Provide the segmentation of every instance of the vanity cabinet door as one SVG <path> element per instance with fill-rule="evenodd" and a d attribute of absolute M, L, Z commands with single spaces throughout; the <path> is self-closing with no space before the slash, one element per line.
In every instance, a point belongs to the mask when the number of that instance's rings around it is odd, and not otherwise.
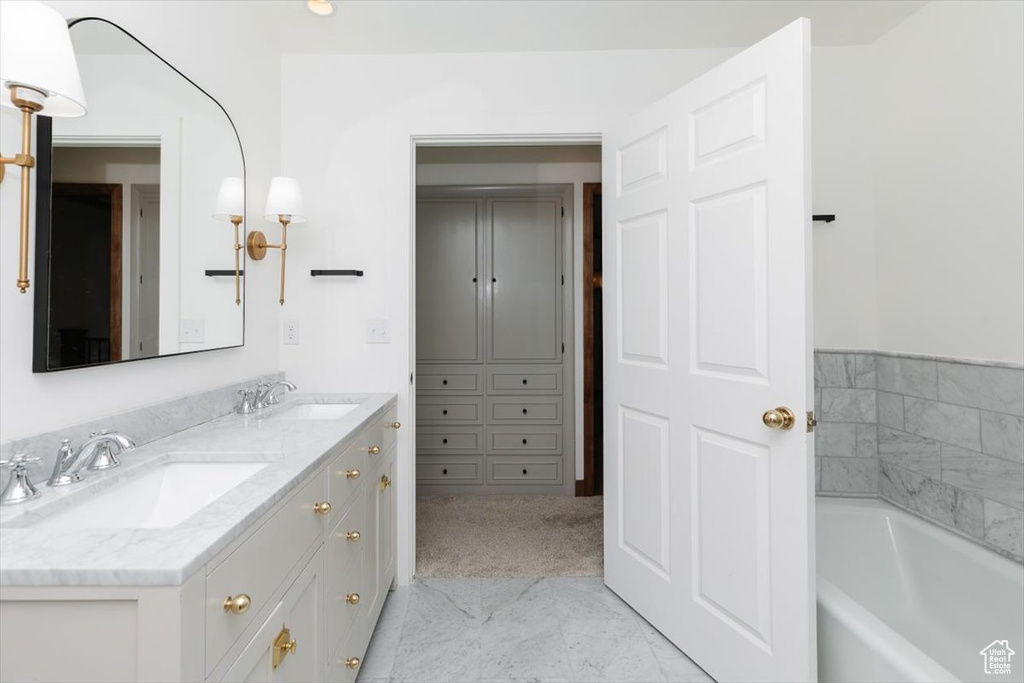
<path fill-rule="evenodd" d="M 396 500 L 395 491 L 396 487 L 394 459 L 392 456 L 385 466 L 378 485 L 378 551 L 379 555 L 378 568 L 378 583 L 382 599 L 389 589 L 395 573 L 396 537 Z"/>
<path fill-rule="evenodd" d="M 324 557 L 322 548 L 313 557 L 285 593 L 281 601 L 225 675 L 224 681 L 301 683 L 322 681 L 323 643 Z"/>

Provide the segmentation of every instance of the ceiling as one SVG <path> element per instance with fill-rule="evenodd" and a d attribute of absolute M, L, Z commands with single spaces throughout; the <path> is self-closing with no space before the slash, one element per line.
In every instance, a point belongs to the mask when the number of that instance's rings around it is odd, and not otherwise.
<path fill-rule="evenodd" d="M 329 17 L 319 17 L 306 10 L 304 2 L 247 2 L 247 18 L 276 28 L 283 53 L 366 53 L 499 52 L 720 47 L 745 47 L 802 15 L 812 19 L 812 42 L 817 45 L 849 45 L 870 44 L 925 4 L 925 0 L 559 0 L 530 1 L 498 0 L 334 0 L 335 12 Z"/>

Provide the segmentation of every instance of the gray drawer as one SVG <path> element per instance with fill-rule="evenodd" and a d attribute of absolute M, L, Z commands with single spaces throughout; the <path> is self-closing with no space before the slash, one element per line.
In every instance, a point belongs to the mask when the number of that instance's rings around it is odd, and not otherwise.
<path fill-rule="evenodd" d="M 480 395 L 483 391 L 483 367 L 478 365 L 474 366 L 470 365 L 465 366 L 419 365 L 417 369 L 416 385 L 418 394 L 451 395 Z"/>
<path fill-rule="evenodd" d="M 483 420 L 483 408 L 482 399 L 473 397 L 450 396 L 419 396 L 416 402 L 417 425 L 460 424 L 481 424 Z"/>
<path fill-rule="evenodd" d="M 514 484 L 521 483 L 557 485 L 562 483 L 562 457 L 550 457 L 544 458 L 530 457 L 512 459 L 488 458 L 487 467 L 488 484 Z"/>
<path fill-rule="evenodd" d="M 562 428 L 558 426 L 532 426 L 490 426 L 487 430 L 487 452 L 494 454 L 549 454 L 553 455 L 562 453 Z"/>
<path fill-rule="evenodd" d="M 560 394 L 562 390 L 562 364 L 553 364 L 551 365 L 491 365 L 487 366 L 489 393 L 542 394 Z"/>
<path fill-rule="evenodd" d="M 483 429 L 479 427 L 423 427 L 417 429 L 416 440 L 416 448 L 417 454 L 478 454 L 483 452 Z"/>
<path fill-rule="evenodd" d="M 487 401 L 487 413 L 488 423 L 495 424 L 519 424 L 530 423 L 553 424 L 562 424 L 562 397 L 500 396 L 488 396 Z"/>
<path fill-rule="evenodd" d="M 484 482 L 483 461 L 481 456 L 436 456 L 417 457 L 416 464 L 416 476 L 417 482 L 427 484 L 480 484 Z"/>

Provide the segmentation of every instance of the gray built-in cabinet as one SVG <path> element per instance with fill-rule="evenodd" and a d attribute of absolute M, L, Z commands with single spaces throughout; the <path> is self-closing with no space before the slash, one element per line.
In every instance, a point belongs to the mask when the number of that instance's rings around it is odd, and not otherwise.
<path fill-rule="evenodd" d="M 574 482 L 571 405 L 565 392 L 571 370 L 566 347 L 570 289 L 564 278 L 566 270 L 565 195 L 560 188 L 445 188 L 419 188 L 416 221 L 417 352 L 416 457 L 417 490 L 421 493 L 571 493 Z"/>

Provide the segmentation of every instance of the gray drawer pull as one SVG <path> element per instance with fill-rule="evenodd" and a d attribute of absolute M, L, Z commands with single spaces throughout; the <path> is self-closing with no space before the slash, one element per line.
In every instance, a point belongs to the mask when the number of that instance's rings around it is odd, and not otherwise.
<path fill-rule="evenodd" d="M 527 469 L 524 468 L 522 471 L 523 475 L 527 475 Z"/>
<path fill-rule="evenodd" d="M 443 438 L 443 444 L 447 444 L 448 443 L 448 439 L 447 438 Z"/>
<path fill-rule="evenodd" d="M 527 385 L 528 384 L 528 380 L 525 378 L 522 379 L 522 384 L 525 385 Z"/>
<path fill-rule="evenodd" d="M 525 438 L 522 439 L 522 444 L 525 445 L 528 443 L 527 439 Z"/>
<path fill-rule="evenodd" d="M 442 413 L 443 415 L 447 415 L 448 414 L 448 410 L 447 409 L 443 409 Z"/>
<path fill-rule="evenodd" d="M 528 410 L 527 408 L 523 408 L 521 413 L 525 415 L 528 414 Z"/>
<path fill-rule="evenodd" d="M 449 474 L 448 473 L 448 468 L 447 470 L 446 468 L 442 470 L 442 474 L 445 475 Z"/>
<path fill-rule="evenodd" d="M 448 384 L 448 380 L 447 379 L 443 379 L 442 382 L 442 384 L 446 386 Z"/>

